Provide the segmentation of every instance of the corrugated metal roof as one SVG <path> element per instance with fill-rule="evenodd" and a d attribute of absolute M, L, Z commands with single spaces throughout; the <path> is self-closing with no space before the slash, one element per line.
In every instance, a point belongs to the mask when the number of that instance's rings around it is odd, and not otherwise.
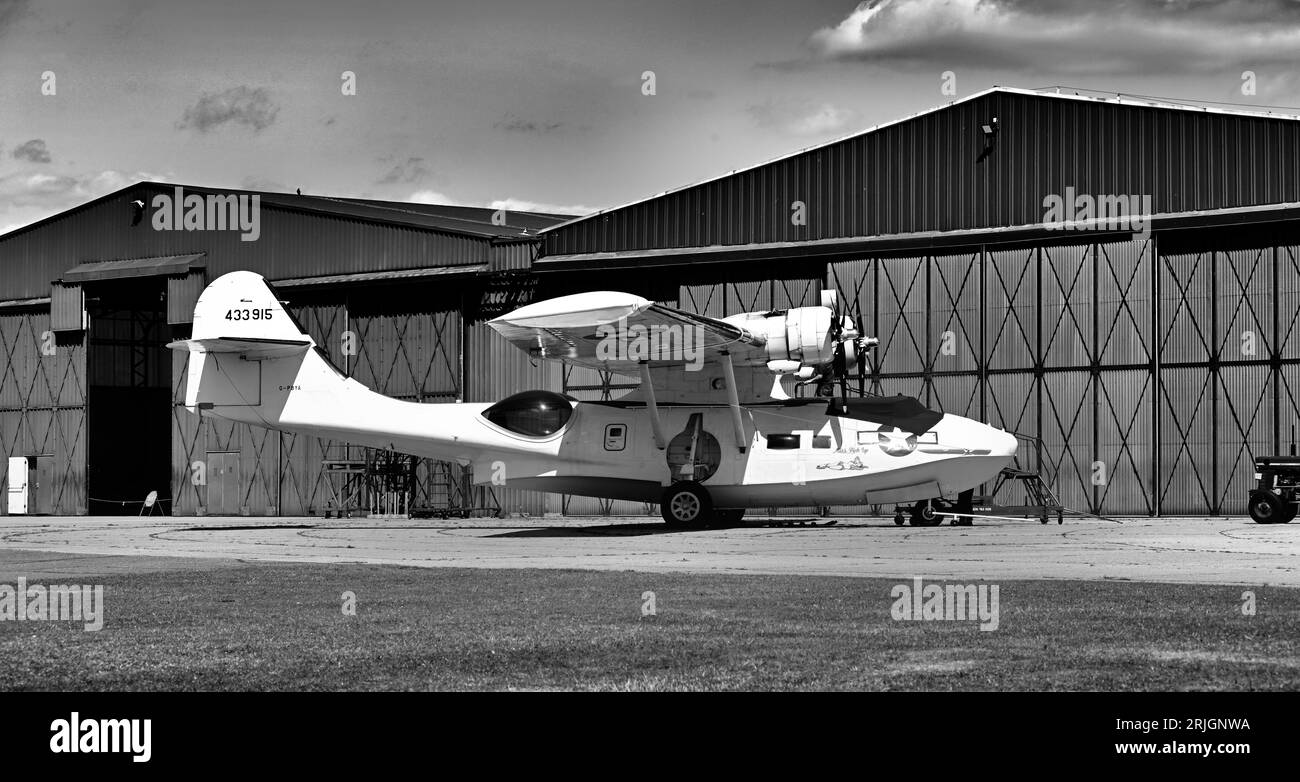
<path fill-rule="evenodd" d="M 144 276 L 180 274 L 194 268 L 203 268 L 205 253 L 192 254 L 161 256 L 81 263 L 65 272 L 61 279 L 65 282 L 81 282 Z"/>
<path fill-rule="evenodd" d="M 318 196 L 237 191 L 155 182 L 141 182 L 0 236 L 0 299 L 27 299 L 47 294 L 49 283 L 71 268 L 83 263 L 206 252 L 209 279 L 235 269 L 255 269 L 271 280 L 492 263 L 503 269 L 526 268 L 542 241 L 534 229 L 565 217 L 524 212 L 505 212 L 505 226 L 492 225 L 496 209 L 333 198 Z M 238 230 L 156 230 L 149 219 L 140 219 L 133 202 L 144 201 L 151 205 L 159 194 L 175 196 L 175 187 L 200 198 L 248 195 L 258 197 L 261 230 L 255 242 Z"/>
<path fill-rule="evenodd" d="M 752 171 L 814 151 L 831 147 L 845 141 L 874 133 L 883 129 L 955 106 L 970 102 L 994 93 L 1004 93 L 1046 97 L 1070 100 L 1158 108 L 1189 112 L 1263 117 L 1277 119 L 1300 120 L 1300 115 L 1219 107 L 1198 104 L 1172 102 L 1168 99 L 1147 98 L 1114 93 L 1115 98 L 1061 92 L 1062 88 L 1034 89 L 994 86 L 965 97 L 866 128 L 825 142 L 801 149 L 749 166 L 736 169 L 639 199 L 566 220 L 542 229 L 543 234 L 666 196 L 730 177 L 743 172 Z"/>
<path fill-rule="evenodd" d="M 863 237 L 838 237 L 813 240 L 685 247 L 672 247 L 553 255 L 539 257 L 532 266 L 537 271 L 561 271 L 587 267 L 612 268 L 750 260 L 776 260 L 898 251 L 916 247 L 950 247 L 1012 243 L 1051 238 L 1075 239 L 1085 234 L 1094 236 L 1107 233 L 1104 217 L 1063 223 L 1060 228 L 1047 228 L 1042 223 L 949 231 L 924 231 Z M 1271 223 L 1300 220 L 1300 202 L 1146 215 L 1142 216 L 1152 230 L 1166 231 L 1195 227 L 1229 226 L 1263 222 Z M 1128 236 L 1131 231 L 1111 230 L 1116 235 Z"/>
<path fill-rule="evenodd" d="M 92 200 L 71 209 L 19 228 L 0 236 L 0 240 L 114 199 L 121 194 L 142 188 L 160 191 L 181 188 L 188 193 L 223 195 L 256 195 L 263 206 L 310 213 L 324 214 L 367 221 L 431 229 L 478 238 L 518 238 L 535 236 L 541 229 L 572 219 L 573 215 L 567 215 L 503 210 L 504 225 L 495 225 L 493 219 L 500 209 L 364 199 L 222 188 L 154 181 L 142 181 Z"/>
<path fill-rule="evenodd" d="M 503 215 L 507 224 L 503 226 L 493 225 L 492 218 L 499 210 L 489 208 L 408 202 L 391 202 L 352 198 L 338 198 L 333 200 L 388 209 L 394 208 L 409 212 L 415 212 L 452 221 L 461 221 L 500 230 L 501 234 L 515 237 L 519 236 L 517 229 L 523 228 L 532 233 L 548 227 L 572 219 L 574 215 L 504 210 Z"/>
<path fill-rule="evenodd" d="M 354 283 L 416 279 L 435 276 L 460 275 L 472 275 L 487 272 L 488 264 L 471 265 L 372 272 L 311 277 L 303 277 L 271 281 L 277 287 L 295 287 L 344 283 Z"/>
<path fill-rule="evenodd" d="M 515 238 L 537 234 L 542 228 L 567 220 L 570 216 L 552 216 L 521 212 L 502 211 L 503 225 L 493 224 L 493 216 L 499 211 L 488 208 L 457 207 L 403 202 L 386 202 L 293 194 L 261 193 L 261 203 L 266 206 L 322 213 L 360 219 L 434 229 L 483 238 Z M 214 189 L 210 192 L 222 194 L 237 194 L 242 191 Z M 185 186 L 186 189 L 204 193 L 204 189 Z"/>

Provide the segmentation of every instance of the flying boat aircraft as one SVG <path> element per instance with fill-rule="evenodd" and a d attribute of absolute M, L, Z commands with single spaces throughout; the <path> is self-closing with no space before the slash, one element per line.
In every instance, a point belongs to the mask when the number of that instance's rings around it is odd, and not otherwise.
<path fill-rule="evenodd" d="M 849 396 L 847 378 L 876 343 L 840 312 L 834 291 L 823 292 L 821 305 L 716 318 L 689 313 L 626 293 L 604 291 L 575 294 L 529 304 L 489 322 L 493 329 L 536 360 L 553 360 L 640 378 L 638 389 L 613 401 L 580 401 L 550 390 L 525 391 L 493 403 L 421 404 L 377 394 L 337 369 L 260 275 L 240 270 L 213 280 L 196 303 L 191 338 L 168 345 L 190 353 L 184 406 L 193 413 L 471 466 L 475 481 L 522 489 L 658 503 L 667 525 L 688 528 L 739 523 L 747 508 L 864 505 L 908 506 L 913 524 L 932 526 L 954 511 L 970 513 L 973 488 L 993 479 L 1016 457 L 1016 436 L 974 420 L 928 409 L 911 397 Z"/>

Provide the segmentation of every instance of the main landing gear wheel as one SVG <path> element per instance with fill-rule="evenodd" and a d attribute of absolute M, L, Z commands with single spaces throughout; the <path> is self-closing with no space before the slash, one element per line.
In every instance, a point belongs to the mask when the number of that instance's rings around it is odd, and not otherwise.
<path fill-rule="evenodd" d="M 712 516 L 712 503 L 708 491 L 699 484 L 692 482 L 679 482 L 662 492 L 660 504 L 661 514 L 668 527 L 690 529 L 702 528 Z"/>
<path fill-rule="evenodd" d="M 938 515 L 938 511 L 930 501 L 923 500 L 917 502 L 913 508 L 910 519 L 911 526 L 926 527 L 937 526 L 942 523 L 942 516 Z"/>
<path fill-rule="evenodd" d="M 902 513 L 896 512 L 893 518 L 893 521 L 896 526 L 901 526 L 905 523 L 905 519 Z"/>

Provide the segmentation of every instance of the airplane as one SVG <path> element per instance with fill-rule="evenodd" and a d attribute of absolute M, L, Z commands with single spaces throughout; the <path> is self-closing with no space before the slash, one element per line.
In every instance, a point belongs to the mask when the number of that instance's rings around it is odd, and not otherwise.
<path fill-rule="evenodd" d="M 995 477 L 1016 458 L 1016 436 L 975 420 L 928 409 L 913 397 L 848 396 L 847 377 L 877 341 L 863 336 L 851 317 L 839 313 L 836 293 L 823 291 L 821 305 L 716 318 L 681 311 L 628 293 L 604 291 L 574 294 L 532 303 L 488 322 L 493 329 L 536 360 L 554 360 L 641 378 L 635 391 L 612 401 L 582 401 L 548 390 L 523 391 L 493 403 L 417 403 L 387 398 L 342 373 L 284 306 L 274 289 L 257 273 L 236 270 L 211 282 L 196 301 L 191 338 L 169 343 L 171 349 L 190 352 L 184 406 L 192 413 L 470 466 L 475 483 L 557 493 L 658 503 L 665 523 L 675 528 L 735 525 L 749 508 L 896 504 L 896 524 L 906 504 L 914 526 L 933 526 L 970 507 L 973 489 Z M 815 389 L 816 396 L 790 396 L 800 386 Z"/>

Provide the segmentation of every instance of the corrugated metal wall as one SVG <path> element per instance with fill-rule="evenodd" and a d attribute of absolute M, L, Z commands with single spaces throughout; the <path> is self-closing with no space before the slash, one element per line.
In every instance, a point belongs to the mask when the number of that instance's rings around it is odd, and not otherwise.
<path fill-rule="evenodd" d="M 866 330 L 881 338 L 880 353 L 868 379 L 868 387 L 914 394 L 935 408 L 977 418 L 1043 441 L 1043 472 L 1069 507 L 1109 514 L 1239 514 L 1251 479 L 1253 457 L 1284 448 L 1297 417 L 1296 362 L 1300 357 L 1300 254 L 1293 245 L 1257 246 L 1258 233 L 1201 233 L 1169 238 L 1169 251 L 1156 253 L 1157 240 L 1093 241 L 912 256 L 882 256 L 830 264 L 826 281 L 864 313 Z M 948 341 L 952 354 L 933 347 Z"/>
<path fill-rule="evenodd" d="M 450 403 L 463 396 L 460 287 L 441 282 L 393 289 L 363 290 L 336 288 L 322 294 L 295 294 L 289 305 L 300 322 L 339 368 L 375 391 L 398 398 L 425 403 Z M 362 451 L 339 442 L 301 435 L 275 433 L 255 427 L 191 415 L 182 407 L 187 353 L 174 358 L 173 483 L 178 513 L 246 512 L 250 514 L 316 515 L 336 505 L 343 495 L 342 478 L 324 468 L 326 460 L 362 459 Z M 461 468 L 422 460 L 417 465 L 417 496 L 411 504 L 462 502 Z M 237 502 L 230 504 L 228 486 L 214 487 L 216 462 L 234 471 Z M 194 484 L 193 462 L 204 461 L 206 484 Z M 487 360 L 476 355 L 475 364 Z"/>
<path fill-rule="evenodd" d="M 1044 219 L 1044 197 L 1065 194 L 1067 186 L 1088 194 L 1150 194 L 1154 214 L 1300 201 L 1300 123 L 1293 120 L 1141 106 L 1006 92 L 996 92 L 751 169 L 679 190 L 546 232 L 546 255 L 812 240 L 1038 224 Z M 996 117 L 1001 125 L 994 147 L 986 154 L 981 125 Z M 806 225 L 791 219 L 795 202 L 805 205 Z"/>
<path fill-rule="evenodd" d="M 70 285 L 52 284 L 50 288 L 51 301 L 50 306 L 51 328 L 56 331 L 79 331 L 86 328 L 87 322 L 84 293 L 81 285 Z"/>
<path fill-rule="evenodd" d="M 85 513 L 87 508 L 86 469 L 86 412 L 85 401 L 86 353 L 83 338 L 54 337 L 49 312 L 42 310 L 0 310 L 0 485 L 7 485 L 7 456 L 53 456 L 55 485 L 51 511 L 58 514 Z M 0 513 L 7 513 L 7 507 L 0 507 Z"/>
<path fill-rule="evenodd" d="M 188 274 L 168 277 L 166 294 L 167 316 L 167 323 L 173 325 L 188 324 L 192 322 L 194 307 L 207 282 L 206 273 L 202 270 L 192 270 Z"/>

